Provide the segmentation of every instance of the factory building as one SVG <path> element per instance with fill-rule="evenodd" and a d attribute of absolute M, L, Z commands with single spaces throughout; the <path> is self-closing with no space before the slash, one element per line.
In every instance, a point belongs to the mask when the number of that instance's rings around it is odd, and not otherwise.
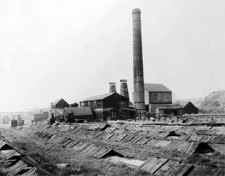
<path fill-rule="evenodd" d="M 149 111 L 150 113 L 161 114 L 178 115 L 182 114 L 182 106 L 181 106 L 177 104 L 172 104 L 172 91 L 168 88 L 162 84 L 145 83 L 145 105 L 146 111 Z"/>
<path fill-rule="evenodd" d="M 121 78 L 120 83 L 121 83 L 120 88 L 120 93 L 119 95 L 116 91 L 116 83 L 112 82 L 109 83 L 109 93 L 104 94 L 100 95 L 94 96 L 87 98 L 80 102 L 80 107 L 90 107 L 94 114 L 94 116 L 95 120 L 99 121 L 112 120 L 119 120 L 117 119 L 124 120 L 134 118 L 135 113 L 133 108 L 130 108 L 129 105 L 130 105 L 128 88 L 127 84 L 127 80 Z"/>
<path fill-rule="evenodd" d="M 183 108 L 182 110 L 183 114 L 198 114 L 198 109 L 192 102 L 188 102 Z"/>
<path fill-rule="evenodd" d="M 150 104 L 172 104 L 172 91 L 162 84 L 145 83 L 145 103 Z"/>
<path fill-rule="evenodd" d="M 90 107 L 94 113 L 95 115 L 95 120 L 105 121 L 105 120 L 125 119 L 129 118 L 129 110 L 128 112 L 129 104 L 129 99 L 123 96 L 122 96 L 115 92 L 111 92 L 113 93 L 109 93 L 101 95 L 94 96 L 87 98 L 80 102 L 80 106 L 83 107 Z"/>

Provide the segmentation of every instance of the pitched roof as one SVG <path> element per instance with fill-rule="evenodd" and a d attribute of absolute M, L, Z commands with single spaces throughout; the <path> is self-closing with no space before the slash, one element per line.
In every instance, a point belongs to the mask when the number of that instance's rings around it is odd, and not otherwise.
<path fill-rule="evenodd" d="M 54 102 L 51 103 L 54 105 L 61 101 L 63 99 L 58 99 Z"/>
<path fill-rule="evenodd" d="M 68 104 L 63 98 L 59 99 L 58 99 L 54 102 L 52 102 L 52 105 L 56 105 L 57 104 L 61 101 L 63 101 L 67 103 Z"/>
<path fill-rule="evenodd" d="M 64 108 L 64 113 L 69 114 L 73 113 L 74 116 L 80 116 L 93 115 L 91 110 L 90 107 L 66 107 L 68 108 Z"/>
<path fill-rule="evenodd" d="M 161 104 L 157 105 L 157 108 L 162 109 L 178 109 L 182 108 L 182 106 L 178 104 Z"/>
<path fill-rule="evenodd" d="M 190 100 L 184 107 L 196 107 Z"/>
<path fill-rule="evenodd" d="M 102 100 L 110 96 L 116 92 L 112 92 L 114 93 L 109 93 L 100 95 L 92 96 L 85 99 L 82 101 L 89 101 Z"/>
<path fill-rule="evenodd" d="M 145 90 L 149 91 L 150 92 L 171 92 L 171 90 L 162 84 L 149 83 L 145 83 Z"/>

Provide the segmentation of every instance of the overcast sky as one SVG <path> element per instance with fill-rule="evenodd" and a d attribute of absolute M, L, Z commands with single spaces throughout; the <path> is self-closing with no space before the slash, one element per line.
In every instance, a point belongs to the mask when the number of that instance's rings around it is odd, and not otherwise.
<path fill-rule="evenodd" d="M 142 13 L 142 32 L 143 46 L 144 78 L 146 83 L 162 83 L 172 90 L 178 99 L 203 97 L 214 91 L 225 89 L 225 82 L 224 78 L 225 72 L 225 25 L 224 21 L 225 13 L 225 0 L 144 0 L 140 1 L 130 0 L 32 0 L 9 0 L 0 2 L 0 78 L 1 82 L 0 95 L 0 111 L 13 111 L 26 108 L 39 107 L 49 107 L 51 102 L 63 97 L 69 104 L 90 96 L 109 92 L 109 82 L 116 82 L 118 93 L 120 88 L 120 79 L 127 79 L 130 96 L 133 88 L 132 24 L 132 8 L 140 8 Z"/>

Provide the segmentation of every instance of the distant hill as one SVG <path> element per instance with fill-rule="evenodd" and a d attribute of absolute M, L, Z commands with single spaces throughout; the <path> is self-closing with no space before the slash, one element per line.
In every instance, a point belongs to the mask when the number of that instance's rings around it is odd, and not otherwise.
<path fill-rule="evenodd" d="M 216 91 L 211 93 L 206 97 L 204 98 L 198 107 L 201 112 L 204 113 L 225 113 L 225 90 L 221 90 L 223 91 Z"/>
<path fill-rule="evenodd" d="M 197 98 L 192 98 L 180 99 L 176 99 L 174 95 L 173 98 L 173 103 L 178 104 L 182 105 L 180 106 L 184 106 L 189 102 L 191 102 L 197 107 L 200 105 L 204 98 L 203 97 Z"/>

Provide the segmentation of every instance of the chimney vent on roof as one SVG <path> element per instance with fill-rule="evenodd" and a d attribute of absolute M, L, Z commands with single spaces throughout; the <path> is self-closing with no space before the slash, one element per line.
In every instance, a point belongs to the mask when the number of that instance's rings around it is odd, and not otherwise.
<path fill-rule="evenodd" d="M 120 93 L 121 95 L 128 98 L 129 100 L 129 93 L 127 84 L 127 80 L 125 79 L 121 79 L 120 82 L 121 82 Z"/>
<path fill-rule="evenodd" d="M 109 93 L 116 93 L 116 84 L 117 83 L 113 82 L 108 83 L 110 84 L 110 88 Z"/>

